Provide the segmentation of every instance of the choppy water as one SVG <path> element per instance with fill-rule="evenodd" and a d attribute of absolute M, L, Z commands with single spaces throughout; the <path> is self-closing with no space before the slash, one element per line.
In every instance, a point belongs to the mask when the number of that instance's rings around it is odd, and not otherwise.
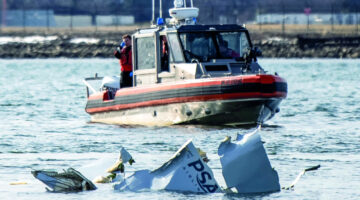
<path fill-rule="evenodd" d="M 129 172 L 141 169 L 155 169 L 168 159 L 186 140 L 193 138 L 194 144 L 207 152 L 210 159 L 210 166 L 216 175 L 220 177 L 220 164 L 216 153 L 219 143 L 225 136 L 248 131 L 244 128 L 188 126 L 180 126 L 160 128 L 150 127 L 126 127 L 89 123 L 89 117 L 84 110 L 86 100 L 85 88 L 82 82 L 83 77 L 92 76 L 97 72 L 101 75 L 111 75 L 119 72 L 117 60 L 111 59 L 86 59 L 82 60 L 62 59 L 50 59 L 46 60 L 0 60 L 0 126 L 1 130 L 0 147 L 0 199 L 156 199 L 253 199 L 357 199 L 360 195 L 360 60 L 333 60 L 301 59 L 291 60 L 263 59 L 259 62 L 270 72 L 277 72 L 288 80 L 288 98 L 281 104 L 281 112 L 265 125 L 260 133 L 273 167 L 278 171 L 281 185 L 288 186 L 302 169 L 318 164 L 322 167 L 317 171 L 305 173 L 293 190 L 255 196 L 228 195 L 223 194 L 200 195 L 160 191 L 150 191 L 137 193 L 129 192 L 115 192 L 110 185 L 100 185 L 98 190 L 71 194 L 55 194 L 46 192 L 42 183 L 32 177 L 30 173 L 31 169 L 64 169 L 70 167 L 78 168 L 103 158 L 116 158 L 120 147 L 124 145 L 137 161 L 132 167 L 128 167 Z M 26 182 L 26 185 L 9 185 L 13 182 Z"/>

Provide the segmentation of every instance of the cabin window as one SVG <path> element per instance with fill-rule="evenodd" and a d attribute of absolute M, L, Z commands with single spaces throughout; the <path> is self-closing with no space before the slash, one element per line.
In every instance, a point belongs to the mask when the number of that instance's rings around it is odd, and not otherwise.
<path fill-rule="evenodd" d="M 247 53 L 248 50 L 251 49 L 246 34 L 242 33 L 244 34 L 241 34 L 240 39 L 240 50 L 239 52 L 241 57 L 243 57 L 244 53 Z"/>
<path fill-rule="evenodd" d="M 183 43 L 186 54 L 187 60 L 192 60 L 189 58 L 194 58 L 198 59 L 202 57 L 215 58 L 216 56 L 216 52 L 214 43 L 211 34 L 205 33 L 193 33 L 189 34 L 181 34 L 180 38 L 182 43 Z"/>
<path fill-rule="evenodd" d="M 156 58 L 155 51 L 156 53 L 155 48 L 154 38 L 152 37 L 142 37 L 136 39 L 136 69 L 138 70 L 147 69 L 151 69 L 155 68 L 155 60 Z"/>
<path fill-rule="evenodd" d="M 219 44 L 221 45 L 222 42 L 225 42 L 227 48 L 233 50 L 235 53 L 236 51 L 236 57 L 243 57 L 244 53 L 246 53 L 250 47 L 249 43 L 246 36 L 245 32 L 222 32 L 224 33 L 220 33 L 217 38 Z M 221 56 L 228 57 L 228 55 L 223 55 Z"/>
<path fill-rule="evenodd" d="M 193 62 L 194 59 L 203 62 L 209 62 L 210 59 L 231 59 L 241 57 L 243 57 L 250 47 L 250 44 L 247 37 L 245 32 L 229 32 L 200 32 L 180 33 L 180 40 L 184 49 L 184 55 L 187 62 Z"/>
<path fill-rule="evenodd" d="M 188 33 L 184 34 L 181 34 L 180 37 L 182 43 L 184 47 L 184 51 L 185 57 L 188 62 L 191 62 L 192 59 L 196 59 L 203 62 L 207 61 L 208 58 L 216 58 L 216 51 L 212 35 L 208 33 Z"/>
<path fill-rule="evenodd" d="M 174 33 L 172 34 L 168 34 L 168 41 L 169 39 L 171 49 L 170 54 L 171 52 L 172 58 L 170 60 L 170 61 L 179 62 L 183 62 L 182 49 L 179 42 L 176 34 Z"/>

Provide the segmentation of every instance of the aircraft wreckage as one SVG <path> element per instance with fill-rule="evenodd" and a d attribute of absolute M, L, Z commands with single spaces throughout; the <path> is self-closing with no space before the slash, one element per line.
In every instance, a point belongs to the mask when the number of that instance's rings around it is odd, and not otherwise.
<path fill-rule="evenodd" d="M 226 192 L 243 193 L 241 194 L 256 193 L 275 192 L 280 191 L 279 177 L 276 171 L 272 168 L 259 134 L 258 127 L 255 131 L 242 135 L 238 133 L 235 140 L 231 142 L 231 137 L 227 137 L 219 145 L 218 152 L 222 169 L 222 174 L 227 187 L 220 187 L 211 169 L 207 164 L 208 160 L 206 156 L 206 153 L 195 147 L 190 139 L 165 163 L 157 169 L 153 170 L 140 170 L 127 177 L 123 174 L 125 170 L 124 164 L 128 163 L 132 164 L 135 162 L 131 155 L 122 147 L 120 151 L 120 156 L 116 163 L 107 170 L 108 176 L 98 176 L 92 181 L 86 178 L 83 174 L 91 176 L 93 172 L 102 173 L 89 167 L 82 168 L 78 171 L 72 168 L 67 169 L 60 173 L 55 171 L 43 170 L 35 170 L 31 172 L 36 178 L 48 186 L 47 190 L 54 192 L 74 192 L 97 189 L 94 183 L 113 183 L 114 190 L 127 191 L 156 190 L 163 190 L 183 192 L 205 193 Z M 319 165 L 302 171 L 291 186 L 283 189 L 287 189 L 292 188 L 302 175 L 307 171 L 319 169 Z"/>

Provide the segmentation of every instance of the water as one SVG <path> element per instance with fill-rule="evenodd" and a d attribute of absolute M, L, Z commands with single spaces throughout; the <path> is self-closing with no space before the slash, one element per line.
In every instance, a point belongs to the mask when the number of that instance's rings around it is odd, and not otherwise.
<path fill-rule="evenodd" d="M 102 158 L 117 158 L 119 149 L 122 145 L 134 156 L 136 163 L 132 166 L 126 168 L 128 174 L 138 169 L 155 169 L 168 159 L 185 141 L 192 138 L 195 145 L 206 151 L 210 160 L 209 164 L 217 177 L 221 176 L 219 160 L 217 156 L 217 148 L 221 140 L 227 135 L 234 136 L 239 132 L 248 132 L 248 128 L 181 126 L 160 128 L 154 127 L 130 127 L 89 123 L 89 117 L 84 110 L 86 99 L 85 87 L 82 82 L 83 77 L 93 76 L 96 72 L 100 75 L 112 75 L 119 72 L 118 62 L 113 59 L 86 59 L 82 60 L 60 59 L 36 60 L 0 60 L 0 119 L 1 134 L 0 143 L 0 199 L 142 199 L 258 199 L 357 199 L 360 193 L 360 60 L 296 59 L 263 59 L 259 62 L 271 73 L 276 71 L 288 81 L 288 97 L 281 105 L 281 112 L 265 125 L 261 131 L 262 139 L 273 167 L 278 171 L 281 185 L 288 186 L 302 169 L 319 164 L 321 168 L 317 171 L 305 173 L 293 190 L 255 196 L 232 195 L 222 194 L 201 195 L 160 191 L 150 191 L 137 193 L 114 191 L 110 184 L 100 185 L 98 190 L 71 194 L 55 194 L 46 192 L 43 184 L 30 175 L 31 169 L 54 169 L 59 170 L 71 167 L 77 168 L 97 161 Z M 9 185 L 15 182 L 27 182 L 21 185 Z M 223 185 L 223 181 L 219 178 L 218 182 Z"/>

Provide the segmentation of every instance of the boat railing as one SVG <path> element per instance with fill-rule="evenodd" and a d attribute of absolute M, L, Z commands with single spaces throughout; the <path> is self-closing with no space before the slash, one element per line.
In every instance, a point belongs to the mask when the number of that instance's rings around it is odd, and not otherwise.
<path fill-rule="evenodd" d="M 87 92 L 87 96 L 88 98 L 91 94 L 96 93 L 100 91 L 101 82 L 103 79 L 103 77 L 96 76 L 98 75 L 96 73 L 94 77 L 89 77 L 84 79 L 83 82 L 86 86 Z M 94 89 L 96 88 L 100 88 L 98 90 Z"/>

